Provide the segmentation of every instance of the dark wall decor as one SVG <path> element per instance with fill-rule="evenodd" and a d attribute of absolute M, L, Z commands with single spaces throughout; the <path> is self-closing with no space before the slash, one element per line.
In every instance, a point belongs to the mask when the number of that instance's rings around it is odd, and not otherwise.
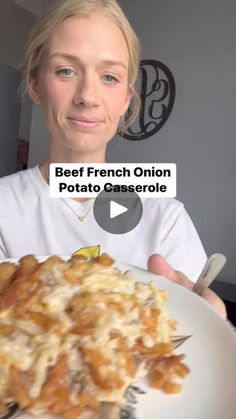
<path fill-rule="evenodd" d="M 140 61 L 140 73 L 138 90 L 141 98 L 141 110 L 139 116 L 133 125 L 129 128 L 128 133 L 120 133 L 121 136 L 128 140 L 139 141 L 149 138 L 158 132 L 166 122 L 172 110 L 174 104 L 176 91 L 174 78 L 168 67 L 164 64 L 156 60 L 148 59 Z"/>

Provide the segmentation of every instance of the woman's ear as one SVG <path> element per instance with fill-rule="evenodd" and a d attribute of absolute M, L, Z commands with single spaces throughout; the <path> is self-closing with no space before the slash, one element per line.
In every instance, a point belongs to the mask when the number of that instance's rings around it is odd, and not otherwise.
<path fill-rule="evenodd" d="M 35 104 L 39 104 L 41 103 L 38 82 L 37 78 L 35 76 L 31 76 L 29 77 L 28 88 L 28 92 L 31 98 Z"/>
<path fill-rule="evenodd" d="M 134 95 L 134 89 L 130 87 L 127 92 L 127 95 L 122 109 L 121 116 L 122 117 L 127 111 L 129 107 L 130 103 L 131 100 Z"/>

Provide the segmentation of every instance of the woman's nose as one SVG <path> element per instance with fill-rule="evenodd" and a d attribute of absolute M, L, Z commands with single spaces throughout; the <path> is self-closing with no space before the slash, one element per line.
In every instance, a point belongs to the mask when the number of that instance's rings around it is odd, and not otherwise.
<path fill-rule="evenodd" d="M 98 87 L 97 87 L 95 79 L 90 75 L 85 75 L 80 78 L 80 79 L 78 83 L 77 89 L 74 96 L 74 103 L 77 105 L 82 105 L 86 107 L 88 107 L 99 106 Z"/>

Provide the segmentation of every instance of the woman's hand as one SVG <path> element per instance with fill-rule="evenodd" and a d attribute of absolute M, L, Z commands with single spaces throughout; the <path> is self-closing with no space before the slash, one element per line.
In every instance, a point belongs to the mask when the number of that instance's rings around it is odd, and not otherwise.
<path fill-rule="evenodd" d="M 153 273 L 164 276 L 172 281 L 177 283 L 191 290 L 194 284 L 186 275 L 179 271 L 174 270 L 162 256 L 158 254 L 153 254 L 148 261 L 148 270 Z M 217 312 L 225 319 L 227 316 L 226 308 L 224 303 L 213 291 L 209 289 L 205 290 L 201 296 L 210 304 L 214 307 Z"/>

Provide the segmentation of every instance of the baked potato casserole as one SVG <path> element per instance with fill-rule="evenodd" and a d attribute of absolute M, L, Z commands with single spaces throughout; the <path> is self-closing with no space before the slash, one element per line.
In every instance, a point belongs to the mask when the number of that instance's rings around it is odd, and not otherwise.
<path fill-rule="evenodd" d="M 92 260 L 82 256 L 73 256 L 67 261 L 57 256 L 52 256 L 40 263 L 35 256 L 29 255 L 20 259 L 18 263 L 4 262 L 0 264 L 0 414 L 6 413 L 8 403 L 14 402 L 31 414 L 40 416 L 45 413 L 51 413 L 66 419 L 76 419 L 87 410 L 98 411 L 102 402 L 114 403 L 121 406 L 125 403 L 125 393 L 128 387 L 142 377 L 151 386 L 169 393 L 181 392 L 181 386 L 178 381 L 187 375 L 189 371 L 183 360 L 183 355 L 175 355 L 171 340 L 176 327 L 176 321 L 170 318 L 166 307 L 167 295 L 166 291 L 160 290 L 152 283 L 136 282 L 130 272 L 124 272 L 113 266 L 113 261 L 106 253 Z"/>

